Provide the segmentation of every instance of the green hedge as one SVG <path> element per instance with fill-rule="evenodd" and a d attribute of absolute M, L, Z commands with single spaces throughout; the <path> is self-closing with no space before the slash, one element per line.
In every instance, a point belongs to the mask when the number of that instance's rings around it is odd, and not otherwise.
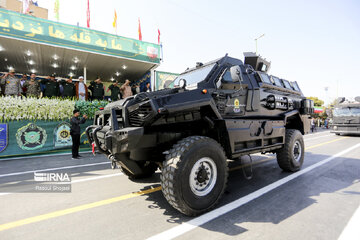
<path fill-rule="evenodd" d="M 104 108 L 107 104 L 109 102 L 103 101 L 98 101 L 96 100 L 91 102 L 85 101 L 76 101 L 75 105 L 75 109 L 77 109 L 79 110 L 81 115 L 85 114 L 90 118 L 92 119 L 94 117 L 95 113 L 95 112 L 99 110 L 99 108 Z"/>
<path fill-rule="evenodd" d="M 36 120 L 55 121 L 66 120 L 72 117 L 74 108 L 79 109 L 81 114 L 87 114 L 90 119 L 94 117 L 94 113 L 101 107 L 105 107 L 108 102 L 104 101 L 95 101 L 91 102 L 85 101 L 77 101 L 69 99 L 51 98 L 52 99 L 44 98 L 38 99 L 34 98 L 30 98 L 12 97 L 6 96 L 8 97 L 0 97 L 0 122 L 16 121 L 25 120 L 38 121 Z"/>

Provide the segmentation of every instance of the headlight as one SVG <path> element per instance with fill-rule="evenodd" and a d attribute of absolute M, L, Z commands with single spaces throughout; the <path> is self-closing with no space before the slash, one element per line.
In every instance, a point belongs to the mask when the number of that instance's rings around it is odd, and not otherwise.
<path fill-rule="evenodd" d="M 333 129 L 336 130 L 339 128 L 336 126 L 334 126 Z"/>

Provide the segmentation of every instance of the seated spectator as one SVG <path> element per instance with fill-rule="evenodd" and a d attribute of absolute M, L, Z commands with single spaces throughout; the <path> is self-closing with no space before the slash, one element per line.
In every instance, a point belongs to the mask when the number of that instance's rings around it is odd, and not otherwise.
<path fill-rule="evenodd" d="M 104 86 L 101 80 L 101 77 L 97 77 L 97 79 L 91 82 L 90 85 L 89 90 L 91 90 L 92 94 L 92 100 L 102 100 L 104 99 L 105 89 L 104 91 Z"/>
<path fill-rule="evenodd" d="M 85 83 L 84 82 L 84 77 L 82 76 L 79 77 L 79 82 L 77 82 L 75 86 L 76 92 L 76 98 L 80 100 L 88 100 L 88 89 Z"/>
<path fill-rule="evenodd" d="M 33 97 L 37 98 L 42 97 L 42 94 L 40 86 L 40 83 L 37 79 L 36 81 L 36 76 L 33 72 L 30 76 L 30 80 L 29 80 L 24 83 L 24 87 L 28 88 L 27 89 L 26 96 L 29 97 Z"/>
<path fill-rule="evenodd" d="M 20 96 L 21 94 L 21 90 L 20 79 L 15 76 L 15 72 L 14 69 L 11 69 L 8 73 L 3 76 L 0 82 L 1 85 L 4 86 L 4 95 L 9 96 Z"/>
<path fill-rule="evenodd" d="M 50 98 L 52 97 L 56 97 L 60 96 L 60 91 L 59 84 L 56 80 L 55 77 L 57 76 L 54 74 L 53 73 L 50 77 L 50 79 L 44 79 L 40 82 L 45 85 L 45 88 L 43 96 L 46 97 Z"/>

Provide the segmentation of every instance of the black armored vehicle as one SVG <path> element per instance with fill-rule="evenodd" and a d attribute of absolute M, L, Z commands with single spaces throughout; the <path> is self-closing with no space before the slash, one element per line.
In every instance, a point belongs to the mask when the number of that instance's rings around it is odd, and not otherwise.
<path fill-rule="evenodd" d="M 310 130 L 309 116 L 313 111 L 313 102 L 305 98 L 297 83 L 266 74 L 271 64 L 264 59 L 252 53 L 245 53 L 245 62 L 226 56 L 205 64 L 197 63 L 195 68 L 188 69 L 175 79 L 175 88 L 142 93 L 107 105 L 104 110 L 97 112 L 94 121 L 94 125 L 89 126 L 86 131 L 90 143 L 95 143 L 98 151 L 104 154 L 127 175 L 132 179 L 150 176 L 159 168 L 161 169 L 161 185 L 164 196 L 173 207 L 184 214 L 194 216 L 202 213 L 214 207 L 224 192 L 227 183 L 228 169 L 227 159 L 237 160 L 244 155 L 269 152 L 276 153 L 279 166 L 286 171 L 294 172 L 301 168 L 304 158 L 304 144 L 302 136 Z"/>
<path fill-rule="evenodd" d="M 347 101 L 344 97 L 337 99 L 337 104 L 333 110 L 332 115 L 332 124 L 330 125 L 331 133 L 335 133 L 336 135 L 345 134 L 349 134 L 360 135 L 360 97 L 356 97 L 354 101 Z"/>

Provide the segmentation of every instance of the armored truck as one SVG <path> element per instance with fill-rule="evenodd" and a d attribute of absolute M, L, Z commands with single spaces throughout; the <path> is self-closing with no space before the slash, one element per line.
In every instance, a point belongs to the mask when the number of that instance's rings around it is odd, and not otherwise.
<path fill-rule="evenodd" d="M 313 113 L 313 102 L 305 98 L 298 84 L 269 74 L 270 62 L 253 53 L 245 53 L 245 61 L 226 56 L 205 64 L 198 62 L 194 68 L 188 69 L 175 79 L 175 88 L 151 92 L 145 92 L 107 105 L 103 110 L 96 112 L 93 125 L 89 126 L 86 131 L 90 143 L 94 143 L 98 151 L 104 154 L 131 179 L 141 178 L 151 176 L 158 168 L 162 171 L 160 176 L 163 195 L 172 206 L 185 215 L 194 216 L 210 210 L 216 205 L 223 194 L 227 183 L 228 173 L 227 159 L 240 160 L 242 156 L 257 153 L 276 153 L 278 165 L 285 171 L 295 172 L 301 168 L 304 160 L 304 145 L 303 136 L 310 130 L 309 114 Z"/>
<path fill-rule="evenodd" d="M 330 125 L 331 133 L 335 133 L 337 135 L 344 134 L 353 134 L 360 135 L 360 97 L 356 97 L 354 101 L 346 101 L 345 98 L 339 98 L 337 101 L 338 104 L 336 106 L 333 110 L 332 115 L 333 119 L 332 120 L 332 124 Z"/>

